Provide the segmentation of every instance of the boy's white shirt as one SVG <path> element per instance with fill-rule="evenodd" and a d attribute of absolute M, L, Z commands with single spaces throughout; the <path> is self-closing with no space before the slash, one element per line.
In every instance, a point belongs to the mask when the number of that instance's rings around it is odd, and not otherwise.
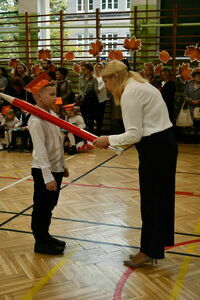
<path fill-rule="evenodd" d="M 51 172 L 64 172 L 64 150 L 59 127 L 47 121 L 43 120 L 36 116 L 31 115 L 28 122 L 28 127 L 33 143 L 33 156 L 32 167 L 41 169 L 45 184 L 54 180 L 54 178 Z M 50 114 L 56 116 L 56 114 L 52 111 L 50 111 Z"/>

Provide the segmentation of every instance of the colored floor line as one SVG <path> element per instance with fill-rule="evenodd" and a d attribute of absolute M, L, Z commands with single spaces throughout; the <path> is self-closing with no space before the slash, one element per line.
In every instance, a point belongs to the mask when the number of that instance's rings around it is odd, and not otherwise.
<path fill-rule="evenodd" d="M 98 167 L 100 166 L 98 166 L 90 170 L 79 177 L 75 179 L 70 182 L 64 182 L 62 188 L 61 186 L 61 190 L 67 186 L 70 185 L 86 187 L 98 188 L 111 189 L 125 190 L 134 191 L 139 191 L 139 189 L 131 188 L 120 187 L 110 186 L 106 186 L 101 184 L 97 185 L 83 184 L 73 183 L 78 180 L 84 176 L 88 174 Z M 191 196 L 196 197 L 200 197 L 200 194 L 196 194 L 192 192 L 188 192 L 176 191 L 175 193 L 176 195 Z M 18 178 L 10 177 L 6 177 L 0 176 L 0 178 L 13 179 L 20 179 Z M 27 179 L 28 181 L 32 181 L 32 179 Z"/>
<path fill-rule="evenodd" d="M 122 244 L 106 242 L 93 240 L 84 239 L 71 237 L 59 235 L 52 235 L 55 237 L 61 239 L 74 240 L 72 241 L 86 242 L 94 244 L 99 244 L 111 246 L 121 247 L 133 249 L 138 249 L 141 247 L 135 246 L 131 246 L 126 244 Z M 11 229 L 7 228 L 2 228 L 1 226 L 0 231 L 6 231 L 15 232 L 19 233 L 32 234 L 32 232 L 20 230 Z M 185 256 L 190 256 L 200 258 L 200 255 L 189 254 L 180 252 L 176 252 L 168 251 L 169 250 L 165 251 L 168 253 L 180 255 Z M 194 240 L 183 242 L 181 244 L 182 245 L 193 243 L 196 243 L 200 242 L 200 239 L 195 239 L 197 240 Z M 180 245 L 180 243 L 179 244 L 177 245 Z M 175 247 L 174 245 L 173 247 Z"/>
<path fill-rule="evenodd" d="M 131 226 L 121 225 L 106 223 L 91 221 L 83 220 L 79 220 L 75 219 L 67 218 L 56 217 L 52 216 L 52 219 L 66 221 L 79 223 L 83 223 L 95 225 L 102 226 L 112 227 L 121 228 L 137 230 L 141 230 L 141 227 L 137 227 Z M 175 232 L 176 235 L 182 235 L 187 236 L 200 237 L 200 235 L 193 234 L 181 232 Z M 0 209 L 0 213 L 11 214 L 17 214 L 16 212 L 6 211 L 1 211 Z M 31 214 L 25 213 L 21 213 L 21 215 L 26 216 L 31 216 Z M 29 208 L 31 208 L 30 206 Z"/>
<path fill-rule="evenodd" d="M 118 282 L 115 288 L 114 294 L 113 296 L 113 300 L 121 300 L 121 296 L 122 294 L 123 288 L 126 282 L 130 276 L 136 269 L 137 268 L 128 268 L 123 274 L 119 281 Z M 200 242 L 200 238 L 199 240 L 188 241 L 186 242 L 178 243 L 172 246 L 168 247 L 165 248 L 168 249 L 169 249 L 177 247 L 183 245 L 190 244 L 194 244 L 193 247 L 194 249 L 194 245 L 196 245 L 196 242 Z M 174 300 L 179 298 L 172 298 L 169 300 Z M 170 251 L 166 251 L 166 253 L 173 253 Z M 183 259 L 185 260 L 186 259 L 192 259 L 187 257 Z M 191 254 L 190 252 L 190 256 L 191 258 Z"/>
<path fill-rule="evenodd" d="M 30 175 L 25 177 L 21 179 L 20 179 L 15 182 L 0 189 L 0 191 L 2 191 L 7 189 L 15 185 L 28 179 L 33 176 Z"/>
<path fill-rule="evenodd" d="M 187 271 L 188 270 L 191 259 L 191 257 L 185 257 L 182 263 L 176 280 L 171 294 L 169 298 L 169 300 L 175 300 L 179 299 L 180 294 L 183 286 L 183 282 L 185 278 Z M 196 247 L 196 244 L 193 244 L 188 247 L 188 253 L 191 254 L 193 253 Z M 200 233 L 200 217 L 197 223 L 196 227 L 194 231 L 194 233 Z"/>
<path fill-rule="evenodd" d="M 20 300 L 29 300 L 33 299 L 33 298 L 41 289 L 45 284 L 47 284 L 50 279 L 61 269 L 63 265 L 67 263 L 68 261 L 80 247 L 80 246 L 81 245 L 77 246 L 73 249 L 67 253 L 67 255 L 62 258 L 45 276 L 38 282 L 33 286 L 33 288 Z"/>
<path fill-rule="evenodd" d="M 103 168 L 120 169 L 124 170 L 122 169 L 127 170 L 137 170 L 138 172 L 138 168 L 130 167 L 113 166 L 112 166 L 100 166 Z M 194 172 L 190 172 L 176 171 L 176 174 L 181 174 L 196 175 L 200 175 L 200 173 Z"/>

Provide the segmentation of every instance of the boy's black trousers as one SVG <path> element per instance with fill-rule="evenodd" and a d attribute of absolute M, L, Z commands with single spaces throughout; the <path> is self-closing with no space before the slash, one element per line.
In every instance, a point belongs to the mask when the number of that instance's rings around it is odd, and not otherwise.
<path fill-rule="evenodd" d="M 52 212 L 54 208 L 57 204 L 62 180 L 63 176 L 63 172 L 55 173 L 57 172 L 51 172 L 54 178 L 57 183 L 57 191 L 50 191 L 46 189 L 46 185 L 43 178 L 42 174 L 41 169 L 36 168 L 32 168 L 32 174 L 34 182 L 33 206 L 31 226 L 33 234 L 36 240 L 40 241 L 44 241 L 49 235 L 49 228 L 51 221 Z"/>

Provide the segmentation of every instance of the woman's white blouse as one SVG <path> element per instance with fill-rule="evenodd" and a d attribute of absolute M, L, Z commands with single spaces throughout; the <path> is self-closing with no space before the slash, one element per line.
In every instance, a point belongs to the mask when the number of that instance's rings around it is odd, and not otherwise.
<path fill-rule="evenodd" d="M 162 131 L 173 126 L 169 118 L 168 111 L 165 103 L 163 99 L 159 90 L 152 85 L 148 83 L 141 83 L 137 81 L 132 78 L 130 78 L 127 82 L 126 86 L 123 92 L 121 98 L 121 103 L 122 117 L 125 129 L 125 133 L 116 135 L 109 136 L 109 142 L 111 146 L 118 145 L 122 145 L 133 144 L 139 142 L 143 136 L 148 136 L 154 133 Z"/>

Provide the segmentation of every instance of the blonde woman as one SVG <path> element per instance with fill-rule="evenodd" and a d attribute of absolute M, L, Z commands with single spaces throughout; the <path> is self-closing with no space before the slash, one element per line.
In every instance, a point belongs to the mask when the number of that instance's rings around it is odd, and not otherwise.
<path fill-rule="evenodd" d="M 118 61 L 110 61 L 103 69 L 101 74 L 105 83 L 106 88 L 111 91 L 115 99 L 116 103 L 121 105 L 122 115 L 125 131 L 123 134 L 106 136 L 101 136 L 94 141 L 94 145 L 101 148 L 109 146 L 135 144 L 137 150 L 139 155 L 139 176 L 140 186 L 142 226 L 140 251 L 135 255 L 130 255 L 130 260 L 124 262 L 124 264 L 130 267 L 140 267 L 148 263 L 152 264 L 155 260 L 164 258 L 164 250 L 166 246 L 170 246 L 174 244 L 174 217 L 175 183 L 175 176 L 177 156 L 177 147 L 171 123 L 166 106 L 159 91 L 144 79 L 137 73 L 128 70 L 124 64 Z"/>

